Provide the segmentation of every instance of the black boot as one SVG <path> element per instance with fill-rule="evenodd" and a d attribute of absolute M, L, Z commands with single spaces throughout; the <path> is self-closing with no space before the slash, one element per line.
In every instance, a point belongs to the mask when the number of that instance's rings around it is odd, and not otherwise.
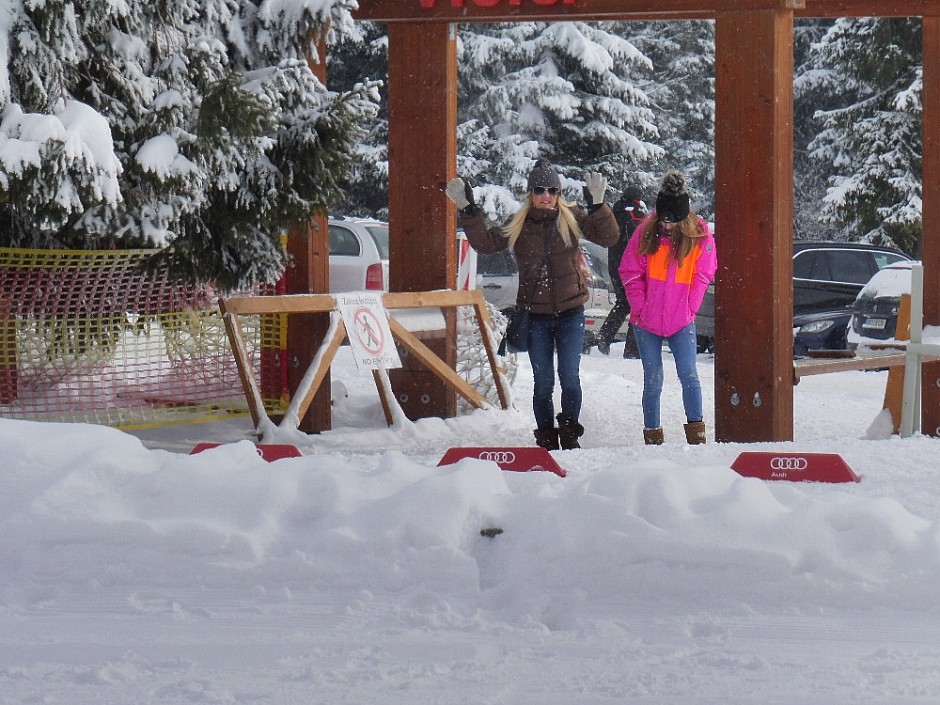
<path fill-rule="evenodd" d="M 572 449 L 579 449 L 580 447 L 578 440 L 584 433 L 584 427 L 579 423 L 566 419 L 559 414 L 557 417 L 559 425 L 558 432 L 559 441 L 563 450 Z"/>
<path fill-rule="evenodd" d="M 536 445 L 550 451 L 559 449 L 559 433 L 557 429 L 553 428 L 539 428 L 534 430 Z"/>

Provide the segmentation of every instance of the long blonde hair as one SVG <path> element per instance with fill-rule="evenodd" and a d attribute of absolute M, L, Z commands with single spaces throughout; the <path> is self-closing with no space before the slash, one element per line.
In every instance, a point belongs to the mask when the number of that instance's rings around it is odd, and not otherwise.
<path fill-rule="evenodd" d="M 706 234 L 699 219 L 692 211 L 686 218 L 678 223 L 671 233 L 672 241 L 671 253 L 675 258 L 679 267 L 681 267 L 683 260 L 692 252 L 698 240 Z M 660 222 L 658 217 L 651 217 L 647 221 L 641 236 L 639 247 L 639 255 L 651 255 L 658 251 L 660 244 L 659 226 Z"/>
<path fill-rule="evenodd" d="M 560 195 L 557 201 L 558 213 L 556 220 L 556 226 L 566 246 L 570 247 L 582 237 L 582 233 L 576 219 L 572 208 L 574 204 L 565 201 Z M 503 229 L 503 233 L 509 240 L 508 248 L 514 250 L 515 245 L 521 233 L 529 211 L 533 206 L 531 194 L 528 194 L 521 207 Z"/>

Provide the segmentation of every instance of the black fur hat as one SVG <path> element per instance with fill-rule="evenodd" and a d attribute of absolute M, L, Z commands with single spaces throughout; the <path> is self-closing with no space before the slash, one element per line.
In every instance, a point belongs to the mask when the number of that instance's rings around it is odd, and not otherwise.
<path fill-rule="evenodd" d="M 677 223 L 683 221 L 690 214 L 690 198 L 685 186 L 685 178 L 679 170 L 669 170 L 664 177 L 656 201 L 656 214 L 659 220 L 669 223 Z"/>
<path fill-rule="evenodd" d="M 560 180 L 559 176 L 548 159 L 544 158 L 539 158 L 530 172 L 527 182 L 527 190 L 530 191 L 536 187 L 553 188 L 560 189 Z"/>

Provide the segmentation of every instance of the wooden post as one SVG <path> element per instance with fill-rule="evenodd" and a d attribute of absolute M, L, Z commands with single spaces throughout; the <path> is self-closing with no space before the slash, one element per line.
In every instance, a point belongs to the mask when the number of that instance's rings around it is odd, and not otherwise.
<path fill-rule="evenodd" d="M 889 410 L 893 424 L 893 433 L 899 433 L 901 425 L 905 369 L 905 365 L 892 365 L 889 369 L 885 392 L 883 408 Z M 906 294 L 901 297 L 898 315 L 896 323 L 895 340 L 900 341 L 910 340 L 911 312 L 911 296 Z"/>
<path fill-rule="evenodd" d="M 793 440 L 792 292 L 792 187 L 793 139 L 792 122 L 793 38 L 792 10 L 757 10 L 718 13 L 716 23 L 716 239 L 719 261 L 716 283 L 715 433 L 717 441 L 752 442 Z"/>
<path fill-rule="evenodd" d="M 328 219 L 326 215 L 320 215 L 305 223 L 295 223 L 289 231 L 287 248 L 293 262 L 292 266 L 285 272 L 286 292 L 290 294 L 329 293 L 329 242 Z M 288 328 L 286 358 L 288 386 L 291 397 L 293 397 L 315 353 L 324 339 L 329 326 L 329 316 L 325 314 L 312 315 L 293 315 L 288 317 Z M 300 423 L 299 429 L 308 433 L 328 430 L 331 426 L 331 384 L 328 376 Z M 322 82 L 326 83 L 325 42 L 319 38 L 316 42 L 319 55 L 318 59 L 308 58 L 308 64 L 313 72 Z"/>
<path fill-rule="evenodd" d="M 923 16 L 923 94 L 922 99 L 923 117 L 922 208 L 922 260 L 924 268 L 924 296 L 923 303 L 924 325 L 940 325 L 940 16 Z M 921 428 L 925 435 L 940 436 L 940 362 L 925 362 L 922 367 L 922 382 L 921 401 L 922 405 Z"/>
<path fill-rule="evenodd" d="M 393 23 L 388 26 L 389 192 L 390 254 L 389 287 L 393 293 L 453 289 L 456 284 L 456 212 L 444 193 L 445 182 L 456 173 L 456 26 L 448 24 Z M 456 395 L 406 350 L 400 350 L 403 368 L 390 371 L 389 377 L 398 402 L 409 419 L 456 416 Z M 456 360 L 454 319 L 450 316 L 445 335 L 424 342 L 453 368 Z"/>

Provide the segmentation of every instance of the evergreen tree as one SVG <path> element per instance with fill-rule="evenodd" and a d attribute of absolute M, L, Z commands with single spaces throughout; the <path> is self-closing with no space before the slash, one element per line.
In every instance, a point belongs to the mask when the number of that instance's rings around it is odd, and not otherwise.
<path fill-rule="evenodd" d="M 704 217 L 714 218 L 714 159 L 715 71 L 714 22 L 709 20 L 686 21 L 631 23 L 627 25 L 634 43 L 651 61 L 653 69 L 640 85 L 650 98 L 655 122 L 660 138 L 656 143 L 660 147 L 659 158 L 653 161 L 643 183 L 646 192 L 655 195 L 662 177 L 668 169 L 677 168 L 684 172 L 696 211 Z"/>
<path fill-rule="evenodd" d="M 687 172 L 697 207 L 707 215 L 713 210 L 714 104 L 714 29 L 711 21 L 647 23 L 643 22 L 475 24 L 461 25 L 458 37 L 458 172 L 478 185 L 477 195 L 490 216 L 497 220 L 514 211 L 534 159 L 547 155 L 570 180 L 568 197 L 582 198 L 577 181 L 586 171 L 599 170 L 609 177 L 612 198 L 628 185 L 638 185 L 653 196 L 664 171 L 675 166 Z M 383 111 L 377 121 L 367 126 L 369 137 L 358 153 L 341 212 L 382 217 L 387 205 L 387 120 Z M 344 37 L 330 49 L 329 85 L 345 91 L 365 76 L 386 75 L 386 44 L 383 26 L 373 25 Z"/>
<path fill-rule="evenodd" d="M 171 263 L 174 273 L 187 279 L 211 280 L 226 288 L 277 279 L 286 263 L 280 237 L 288 224 L 325 211 L 342 196 L 338 180 L 349 165 L 359 121 L 374 114 L 375 87 L 366 83 L 344 94 L 327 92 L 306 64 L 318 32 L 332 19 L 337 27 L 349 27 L 348 0 L 325 1 L 315 11 L 303 2 L 258 5 L 234 0 L 51 0 L 19 6 L 9 26 L 9 84 L 0 135 L 0 148 L 9 153 L 23 142 L 30 146 L 0 164 L 0 194 L 7 227 L 0 238 L 3 244 L 86 247 L 155 245 L 163 248 L 157 260 Z"/>
<path fill-rule="evenodd" d="M 348 175 L 341 183 L 345 197 L 333 206 L 332 212 L 337 215 L 354 215 L 388 219 L 388 117 L 386 92 L 382 91 L 378 110 L 374 118 L 362 125 L 363 138 L 353 146 L 353 157 Z M 387 58 L 387 38 L 384 25 L 371 22 L 358 22 L 346 32 L 335 32 L 335 39 L 327 48 L 327 85 L 332 89 L 348 90 L 363 82 L 384 84 L 388 73 Z"/>
<path fill-rule="evenodd" d="M 568 196 L 581 199 L 579 180 L 590 170 L 605 173 L 615 191 L 622 186 L 625 172 L 658 157 L 661 151 L 653 141 L 658 135 L 648 96 L 639 88 L 640 78 L 652 71 L 651 63 L 633 43 L 619 34 L 623 24 L 567 22 L 476 25 L 461 27 L 458 55 L 460 98 L 458 109 L 458 172 L 487 187 L 479 191 L 482 206 L 496 219 L 514 211 L 535 158 L 547 156 L 568 179 Z"/>
<path fill-rule="evenodd" d="M 822 209 L 822 216 L 838 224 L 851 239 L 894 245 L 909 253 L 916 253 L 920 234 L 922 129 L 920 20 L 915 18 L 858 18 L 837 20 L 813 49 L 813 82 L 831 84 L 830 95 L 839 89 L 847 100 L 840 106 L 819 111 L 818 118 L 822 127 L 810 146 L 814 159 L 835 169 Z"/>
<path fill-rule="evenodd" d="M 818 111 L 833 108 L 846 102 L 845 92 L 837 74 L 831 71 L 818 69 L 814 64 L 813 48 L 833 24 L 831 19 L 798 20 L 794 24 L 794 238 L 812 240 L 839 239 L 844 237 L 837 227 L 823 218 L 821 208 L 832 175 L 831 166 L 812 158 L 809 145 L 817 134 L 818 126 L 815 115 Z"/>

